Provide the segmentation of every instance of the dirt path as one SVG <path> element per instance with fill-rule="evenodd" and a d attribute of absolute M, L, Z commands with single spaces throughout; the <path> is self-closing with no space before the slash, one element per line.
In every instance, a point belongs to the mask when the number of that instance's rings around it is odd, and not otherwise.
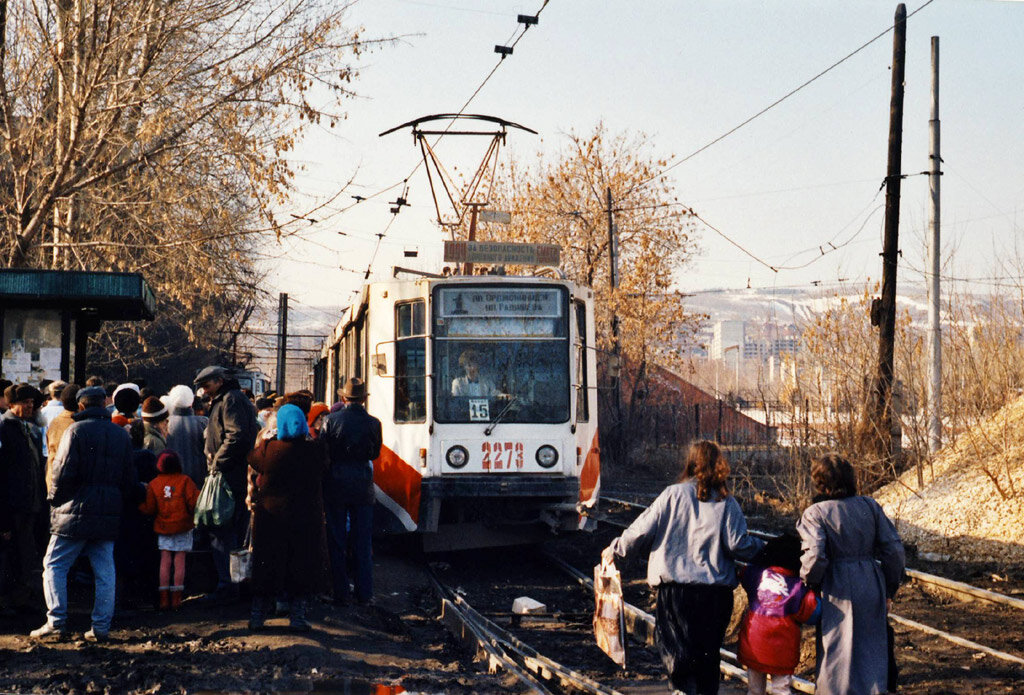
<path fill-rule="evenodd" d="M 248 606 L 244 601 L 211 610 L 190 599 L 178 614 L 141 610 L 116 617 L 110 642 L 96 646 L 82 640 L 82 633 L 89 628 L 88 602 L 73 603 L 70 624 L 73 639 L 63 642 L 40 642 L 27 637 L 28 631 L 44 622 L 42 613 L 0 619 L 0 691 L 22 692 L 91 693 L 152 693 L 218 691 L 360 691 L 355 685 L 400 685 L 407 690 L 428 693 L 517 692 L 518 688 L 507 678 L 484 673 L 431 617 L 438 611 L 416 564 L 380 552 L 376 561 L 377 606 L 339 608 L 318 602 L 310 612 L 315 631 L 301 635 L 288 632 L 286 618 L 270 619 L 267 632 L 252 634 L 247 630 Z"/>

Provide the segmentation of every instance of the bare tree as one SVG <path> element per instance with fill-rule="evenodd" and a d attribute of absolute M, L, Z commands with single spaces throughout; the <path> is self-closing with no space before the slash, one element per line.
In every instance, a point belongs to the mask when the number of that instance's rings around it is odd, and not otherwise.
<path fill-rule="evenodd" d="M 660 173 L 669 161 L 652 154 L 652 144 L 643 134 L 610 134 L 602 123 L 587 135 L 567 133 L 562 150 L 550 158 L 539 155 L 531 165 L 516 161 L 505 173 L 500 190 L 494 196 L 514 214 L 511 235 L 518 240 L 557 244 L 562 248 L 562 267 L 571 279 L 595 292 L 598 348 L 606 352 L 612 348 L 612 314 L 620 321 L 620 344 L 626 362 L 621 376 L 623 403 L 621 414 L 608 400 L 609 390 L 602 390 L 602 434 L 635 433 L 644 417 L 643 406 L 650 389 L 650 380 L 655 366 L 681 367 L 683 347 L 694 335 L 701 317 L 686 312 L 682 294 L 675 289 L 675 275 L 697 252 L 691 209 L 679 202 L 669 178 Z M 607 192 L 610 188 L 619 248 L 619 287 L 612 292 L 609 279 L 609 216 Z M 607 447 L 621 459 L 630 440 L 641 441 L 634 437 L 618 437 L 620 445 Z M 483 229 L 482 237 L 507 238 L 508 230 Z"/>
<path fill-rule="evenodd" d="M 257 241 L 293 232 L 276 219 L 274 211 L 285 205 L 294 173 L 286 156 L 309 123 L 335 124 L 355 73 L 350 61 L 372 44 L 344 22 L 350 3 L 311 0 L 9 0 L 0 3 L 0 257 L 5 265 L 145 272 L 161 300 L 161 321 L 173 321 L 189 341 L 211 344 L 226 326 L 236 325 L 260 290 L 253 254 Z M 136 329 L 118 331 L 128 341 L 152 348 Z"/>

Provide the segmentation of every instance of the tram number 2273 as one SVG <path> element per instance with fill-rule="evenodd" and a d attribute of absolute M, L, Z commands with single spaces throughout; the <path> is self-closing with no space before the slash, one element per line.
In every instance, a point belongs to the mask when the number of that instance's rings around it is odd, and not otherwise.
<path fill-rule="evenodd" d="M 524 465 L 524 444 L 520 442 L 496 442 L 484 441 L 481 445 L 483 470 L 503 470 L 522 469 Z"/>

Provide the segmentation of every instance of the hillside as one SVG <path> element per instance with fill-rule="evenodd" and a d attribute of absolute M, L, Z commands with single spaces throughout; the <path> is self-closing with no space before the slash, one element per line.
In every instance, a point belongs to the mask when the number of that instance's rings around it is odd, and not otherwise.
<path fill-rule="evenodd" d="M 947 555 L 956 560 L 1024 563 L 1024 396 L 1012 402 L 940 452 L 925 470 L 923 490 L 917 490 L 916 470 L 909 470 L 897 481 L 879 490 L 875 496 L 898 526 L 905 542 L 916 544 L 919 551 Z"/>

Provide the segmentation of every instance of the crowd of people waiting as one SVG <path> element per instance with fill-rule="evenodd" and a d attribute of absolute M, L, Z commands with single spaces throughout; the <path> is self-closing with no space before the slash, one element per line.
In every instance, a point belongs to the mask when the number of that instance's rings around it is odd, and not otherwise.
<path fill-rule="evenodd" d="M 106 640 L 115 611 L 116 588 L 145 587 L 160 609 L 177 609 L 185 596 L 186 555 L 195 545 L 194 513 L 203 488 L 215 479 L 223 481 L 235 503 L 219 524 L 199 529 L 208 541 L 217 578 L 216 589 L 199 599 L 215 605 L 239 598 L 230 572 L 230 553 L 243 545 L 252 545 L 250 630 L 262 630 L 269 613 L 283 603 L 293 630 L 308 631 L 307 606 L 314 595 L 339 604 L 373 602 L 372 555 L 373 462 L 381 450 L 381 424 L 363 408 L 368 393 L 361 379 L 349 379 L 336 404 L 316 403 L 308 390 L 254 399 L 221 367 L 208 367 L 197 374 L 193 386 L 178 385 L 161 398 L 136 383 L 106 384 L 92 378 L 83 386 L 58 382 L 45 385 L 49 399 L 29 384 L 4 384 L 0 411 L 0 609 L 47 607 L 47 621 L 32 637 L 67 637 L 69 574 L 80 555 L 89 559 L 95 595 L 88 640 Z M 787 693 L 800 655 L 800 623 L 817 623 L 817 692 L 823 695 L 881 694 L 893 688 L 892 634 L 887 625 L 888 606 L 904 574 L 904 550 L 894 526 L 873 498 L 858 495 L 854 469 L 847 460 L 831 453 L 814 461 L 810 472 L 817 494 L 793 531 L 766 542 L 749 534 L 743 513 L 728 487 L 729 466 L 716 443 L 701 440 L 692 445 L 682 473 L 602 555 L 604 564 L 647 554 L 647 580 L 655 591 L 658 644 L 674 693 L 710 695 L 719 691 L 719 651 L 733 610 L 733 590 L 741 584 L 749 599 L 740 627 L 738 656 L 748 670 L 748 694 Z"/>
<path fill-rule="evenodd" d="M 292 630 L 309 631 L 306 609 L 313 596 L 345 606 L 353 596 L 362 606 L 373 602 L 371 531 L 373 495 L 372 464 L 381 448 L 381 423 L 365 412 L 366 388 L 360 379 L 349 379 L 336 404 L 317 403 L 309 390 L 256 398 L 241 389 L 228 370 L 214 366 L 201 370 L 191 385 L 178 385 L 160 397 L 138 382 L 111 384 L 93 376 L 83 385 L 45 381 L 40 390 L 28 384 L 0 383 L 0 616 L 46 608 L 46 623 L 31 633 L 35 639 L 68 637 L 68 578 L 90 572 L 94 598 L 88 641 L 106 641 L 117 608 L 134 598 L 168 611 L 181 607 L 186 592 L 186 554 L 201 547 L 209 549 L 217 586 L 196 599 L 213 606 L 238 600 L 238 584 L 231 580 L 230 555 L 241 547 L 251 547 L 251 630 L 262 630 L 270 608 L 287 612 Z M 230 498 L 229 512 L 217 523 L 195 527 L 196 509 L 210 486 L 219 486 L 221 498 Z"/>

